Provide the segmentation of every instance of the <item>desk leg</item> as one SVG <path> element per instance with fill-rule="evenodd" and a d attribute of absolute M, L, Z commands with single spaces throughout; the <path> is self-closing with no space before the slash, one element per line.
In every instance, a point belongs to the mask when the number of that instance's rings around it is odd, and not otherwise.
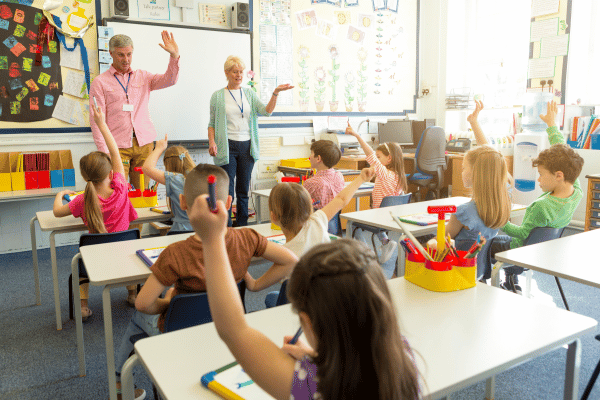
<path fill-rule="evenodd" d="M 261 196 L 256 195 L 256 201 L 257 209 L 255 210 L 257 219 L 257 224 L 261 224 L 262 223 L 261 206 Z"/>
<path fill-rule="evenodd" d="M 127 359 L 123 366 L 121 374 L 121 383 L 123 400 L 134 400 L 133 369 L 135 366 L 139 364 L 139 356 L 135 352 L 132 356 Z"/>
<path fill-rule="evenodd" d="M 491 279 L 491 285 L 495 287 L 499 287 L 500 283 L 500 270 L 504 268 L 504 263 L 499 261 L 497 263 L 492 266 Z"/>
<path fill-rule="evenodd" d="M 355 211 L 360 211 L 360 199 L 359 197 L 355 197 Z"/>
<path fill-rule="evenodd" d="M 495 396 L 495 376 L 492 376 L 486 380 L 486 394 L 485 396 L 486 400 L 494 400 Z"/>
<path fill-rule="evenodd" d="M 107 362 L 108 383 L 109 387 L 109 396 L 110 400 L 117 400 L 115 368 L 114 349 L 113 334 L 112 319 L 111 302 L 110 291 L 112 287 L 111 285 L 106 285 L 103 290 L 102 299 L 103 297 L 103 312 L 105 335 L 106 358 Z"/>
<path fill-rule="evenodd" d="M 348 239 L 352 239 L 352 222 L 349 220 L 347 220 L 346 227 L 346 238 Z"/>
<path fill-rule="evenodd" d="M 79 374 L 82 378 L 86 375 L 85 358 L 83 331 L 82 316 L 79 286 L 79 270 L 78 265 L 82 255 L 79 253 L 74 256 L 71 263 L 72 277 L 73 303 L 74 309 L 74 314 L 76 326 L 77 345 L 79 365 Z"/>
<path fill-rule="evenodd" d="M 403 247 L 404 246 L 398 245 L 398 253 L 396 269 L 396 276 L 399 277 L 403 277 L 405 274 L 405 270 L 406 254 Z"/>
<path fill-rule="evenodd" d="M 35 215 L 30 222 L 30 231 L 31 237 L 32 253 L 34 273 L 35 288 L 36 298 L 36 304 L 41 306 L 41 294 L 39 276 L 38 259 L 37 248 L 35 226 L 35 221 L 39 220 Z"/>
<path fill-rule="evenodd" d="M 579 339 L 577 339 L 568 345 L 566 364 L 564 398 L 565 400 L 569 399 L 570 400 L 578 399 L 578 391 L 579 375 L 581 360 L 581 343 Z"/>
<path fill-rule="evenodd" d="M 50 242 L 51 260 L 53 280 L 54 289 L 55 307 L 57 330 L 62 330 L 61 310 L 60 305 L 59 284 L 57 266 L 56 248 L 55 239 L 56 231 L 52 231 L 50 234 Z M 79 281 L 75 278 L 79 275 L 78 274 L 73 277 L 73 279 Z"/>

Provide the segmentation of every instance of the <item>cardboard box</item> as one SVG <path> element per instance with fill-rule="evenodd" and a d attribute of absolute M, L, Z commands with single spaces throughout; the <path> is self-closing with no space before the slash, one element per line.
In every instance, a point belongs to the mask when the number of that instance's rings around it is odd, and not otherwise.
<path fill-rule="evenodd" d="M 38 188 L 51 188 L 50 173 L 50 156 L 49 152 L 41 152 L 37 154 L 38 176 Z"/>
<path fill-rule="evenodd" d="M 11 191 L 10 163 L 9 153 L 0 153 L 0 192 L 7 191 Z"/>
<path fill-rule="evenodd" d="M 38 171 L 25 171 L 25 189 L 27 190 L 34 189 L 38 189 L 38 179 L 39 175 Z"/>
<path fill-rule="evenodd" d="M 61 165 L 60 155 L 59 151 L 50 151 L 50 175 L 51 187 L 54 188 L 63 187 L 63 171 Z"/>
<path fill-rule="evenodd" d="M 10 163 L 10 172 L 12 187 L 12 191 L 25 190 L 25 180 L 22 161 L 22 157 L 21 153 L 14 152 L 9 153 Z"/>
<path fill-rule="evenodd" d="M 63 170 L 63 183 L 65 187 L 75 186 L 75 172 L 72 159 L 71 150 L 60 150 L 59 153 L 61 165 L 61 169 Z"/>

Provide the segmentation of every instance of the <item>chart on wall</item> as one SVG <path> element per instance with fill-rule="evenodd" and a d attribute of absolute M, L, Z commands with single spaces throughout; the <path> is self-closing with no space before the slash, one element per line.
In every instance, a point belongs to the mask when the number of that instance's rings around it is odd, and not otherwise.
<path fill-rule="evenodd" d="M 351 112 L 401 113 L 414 108 L 417 91 L 417 54 L 418 0 L 285 0 L 273 1 L 261 0 L 254 2 L 254 54 L 257 85 L 262 101 L 268 101 L 274 88 L 281 84 L 290 83 L 295 86 L 294 90 L 280 93 L 276 111 L 305 113 L 332 112 L 346 113 Z"/>
<path fill-rule="evenodd" d="M 9 2 L 0 2 L 0 120 L 2 124 L 0 133 L 22 133 L 50 131 L 54 128 L 74 128 L 89 132 L 88 99 L 87 91 L 88 83 L 97 73 L 97 63 L 88 62 L 88 57 L 95 59 L 97 54 L 96 31 L 93 26 L 95 5 L 94 0 L 81 0 L 71 3 L 55 0 L 18 0 Z M 44 12 L 43 7 L 51 11 Z"/>

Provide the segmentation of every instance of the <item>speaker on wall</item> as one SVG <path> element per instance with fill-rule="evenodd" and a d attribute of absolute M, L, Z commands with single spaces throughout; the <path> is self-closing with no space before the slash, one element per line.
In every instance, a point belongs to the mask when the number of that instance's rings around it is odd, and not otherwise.
<path fill-rule="evenodd" d="M 129 18 L 129 0 L 109 0 L 109 9 L 111 17 L 124 18 Z"/>
<path fill-rule="evenodd" d="M 232 20 L 232 29 L 236 29 L 249 30 L 250 28 L 250 21 L 249 6 L 247 3 L 237 2 L 233 4 L 232 9 L 231 22 Z"/>

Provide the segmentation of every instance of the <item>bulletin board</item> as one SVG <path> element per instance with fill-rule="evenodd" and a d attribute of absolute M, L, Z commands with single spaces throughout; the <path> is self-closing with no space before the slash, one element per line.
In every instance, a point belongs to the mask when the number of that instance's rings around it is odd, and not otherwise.
<path fill-rule="evenodd" d="M 253 0 L 253 54 L 255 70 L 255 85 L 263 101 L 267 102 L 276 86 L 285 83 L 292 83 L 296 88 L 279 94 L 275 115 L 285 116 L 306 115 L 349 115 L 367 113 L 371 115 L 402 115 L 415 112 L 418 92 L 418 74 L 419 0 Z"/>
<path fill-rule="evenodd" d="M 552 92 L 558 104 L 565 104 L 565 93 L 570 33 L 571 0 L 532 0 L 532 15 L 530 29 L 530 49 L 527 86 L 528 91 Z"/>
<path fill-rule="evenodd" d="M 56 32 L 44 38 L 45 34 L 42 7 L 45 0 L 23 0 L 4 2 L 0 1 L 0 118 L 2 134 L 41 133 L 90 132 L 87 87 L 80 47 L 76 46 L 75 51 L 71 52 L 64 48 Z M 97 10 L 96 0 L 82 0 L 74 1 L 64 0 L 60 6 L 49 13 L 60 18 L 61 27 L 68 32 L 75 32 L 82 23 L 90 17 L 95 21 Z M 90 80 L 98 74 L 97 51 L 97 30 L 94 22 L 81 38 L 87 51 Z M 66 37 L 64 42 L 68 48 L 74 48 L 74 39 Z"/>

